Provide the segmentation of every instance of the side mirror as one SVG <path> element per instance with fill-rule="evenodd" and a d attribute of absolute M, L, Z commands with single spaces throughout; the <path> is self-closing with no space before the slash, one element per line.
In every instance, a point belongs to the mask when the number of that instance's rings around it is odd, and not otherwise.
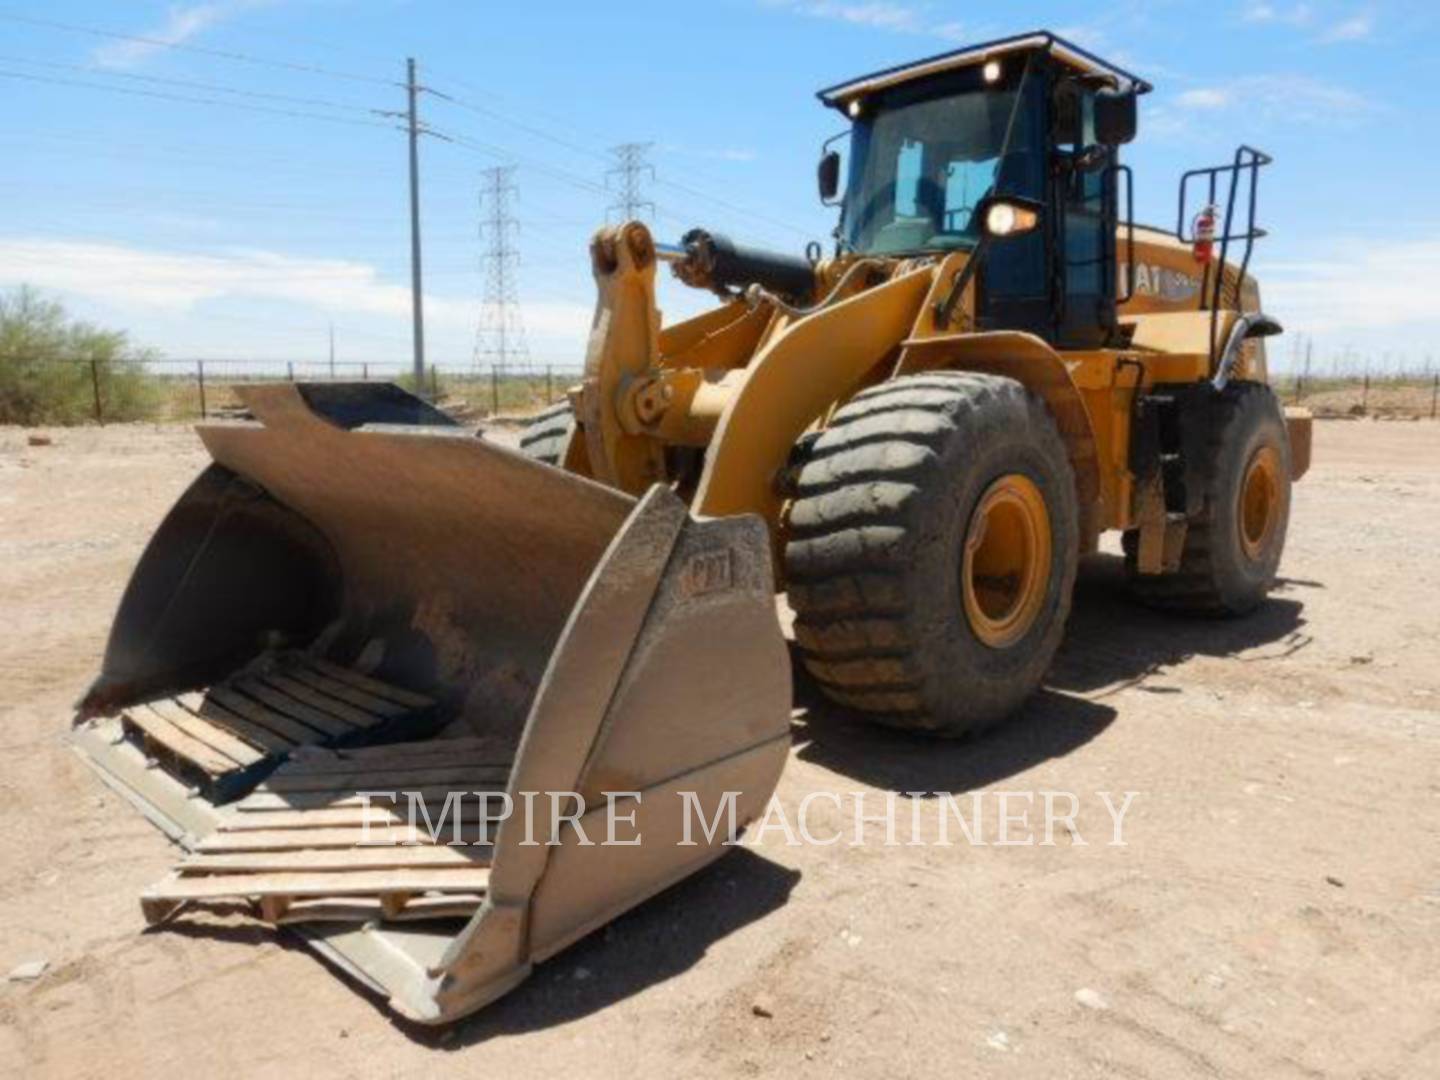
<path fill-rule="evenodd" d="M 1095 137 L 1100 144 L 1111 147 L 1129 143 L 1135 138 L 1137 131 L 1137 94 L 1132 86 L 1120 90 L 1104 88 L 1096 92 L 1094 103 Z"/>
<path fill-rule="evenodd" d="M 831 150 L 825 153 L 820 160 L 817 172 L 819 195 L 822 202 L 828 204 L 836 197 L 839 189 L 841 158 L 838 151 Z"/>
<path fill-rule="evenodd" d="M 1015 196 L 990 196 L 983 200 L 976 210 L 983 236 L 988 240 L 1001 240 L 1024 235 L 1034 231 L 1040 224 L 1043 204 L 1036 200 Z"/>

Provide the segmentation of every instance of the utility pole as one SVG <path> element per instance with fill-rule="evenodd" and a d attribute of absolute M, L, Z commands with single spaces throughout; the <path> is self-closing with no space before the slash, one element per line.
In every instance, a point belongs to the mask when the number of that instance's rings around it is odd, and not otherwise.
<path fill-rule="evenodd" d="M 419 194 L 419 162 L 418 145 L 420 130 L 417 113 L 417 100 L 419 89 L 416 78 L 416 63 L 414 58 L 407 58 L 407 118 L 409 157 L 409 185 L 410 207 L 414 385 L 416 394 L 423 393 L 425 362 Z"/>
<path fill-rule="evenodd" d="M 488 358 L 493 371 L 503 375 L 512 362 L 528 363 L 529 355 L 524 332 L 515 271 L 519 261 L 519 251 L 511 241 L 520 226 L 511 211 L 511 199 L 518 196 L 518 188 L 514 181 L 515 166 L 498 166 L 483 171 L 484 184 L 478 201 L 482 214 L 479 235 L 486 245 L 482 252 L 483 284 L 481 313 L 477 330 L 473 363 L 478 373 L 483 358 Z"/>
<path fill-rule="evenodd" d="M 620 222 L 638 219 L 645 210 L 653 220 L 655 209 L 655 202 L 644 199 L 641 187 L 642 176 L 648 173 L 652 183 L 655 178 L 655 170 L 646 160 L 646 156 L 654 143 L 626 143 L 612 148 L 611 153 L 617 158 L 617 165 L 606 172 L 607 188 L 611 176 L 619 177 L 619 188 L 616 201 L 608 209 L 618 214 Z"/>
<path fill-rule="evenodd" d="M 332 382 L 335 378 L 335 337 L 333 320 L 331 320 L 328 327 L 329 345 L 329 377 Z"/>

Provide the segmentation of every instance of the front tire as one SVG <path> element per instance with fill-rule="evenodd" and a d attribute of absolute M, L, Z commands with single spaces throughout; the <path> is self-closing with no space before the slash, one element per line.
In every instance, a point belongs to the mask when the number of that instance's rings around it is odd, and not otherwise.
<path fill-rule="evenodd" d="M 1044 403 L 1015 380 L 986 374 L 941 372 L 900 378 L 865 391 L 837 412 L 833 423 L 801 452 L 796 499 L 789 510 L 784 561 L 797 641 L 807 667 L 830 698 L 893 726 L 957 736 L 985 729 L 1011 713 L 1039 686 L 1063 635 L 1077 564 L 1079 526 L 1074 482 L 1064 443 Z"/>
<path fill-rule="evenodd" d="M 562 465 L 564 455 L 575 426 L 573 407 L 567 400 L 547 408 L 530 420 L 522 431 L 520 438 L 520 453 L 553 466 Z"/>

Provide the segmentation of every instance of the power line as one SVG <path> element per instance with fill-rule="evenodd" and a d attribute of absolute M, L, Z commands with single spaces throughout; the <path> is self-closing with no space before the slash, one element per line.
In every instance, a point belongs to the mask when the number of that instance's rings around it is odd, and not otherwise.
<path fill-rule="evenodd" d="M 549 126 L 566 129 L 585 139 L 595 140 L 594 145 L 583 148 L 583 153 L 604 159 L 606 155 L 602 147 L 609 140 L 593 131 L 576 125 L 568 116 L 550 112 L 528 105 L 525 110 L 532 116 L 542 118 Z M 511 102 L 506 96 L 490 88 L 482 86 L 445 71 L 432 68 L 428 69 L 447 85 L 453 84 L 469 90 L 474 94 L 503 102 Z M 477 109 L 485 107 L 471 105 Z"/>
<path fill-rule="evenodd" d="M 616 212 L 621 222 L 637 220 L 647 209 L 652 220 L 656 213 L 656 203 L 643 197 L 641 182 L 643 175 L 648 173 L 651 181 L 655 181 L 655 169 L 645 158 L 654 144 L 630 142 L 614 147 L 611 151 L 618 163 L 606 173 L 607 183 L 612 176 L 619 178 L 619 192 L 616 200 L 606 210 Z"/>
<path fill-rule="evenodd" d="M 484 213 L 478 235 L 488 243 L 481 257 L 484 274 L 481 310 L 473 356 L 474 366 L 478 371 L 484 357 L 503 374 L 513 361 L 528 366 L 529 355 L 520 309 L 515 271 L 520 254 L 510 241 L 519 226 L 510 209 L 510 199 L 519 193 L 514 181 L 515 166 L 497 166 L 483 171 L 485 182 L 479 204 Z"/>
<path fill-rule="evenodd" d="M 556 135 L 532 124 L 513 118 L 496 109 L 476 104 L 447 92 L 443 93 L 432 89 L 431 93 L 459 107 L 497 120 L 509 126 L 585 156 L 600 160 L 614 160 L 598 149 Z M 812 238 L 811 232 L 788 221 L 740 206 L 700 189 L 671 180 L 654 178 L 652 170 L 652 179 L 656 183 L 684 193 L 750 219 L 784 229 L 796 235 Z M 558 118 L 549 118 L 554 122 L 590 137 L 599 137 L 596 132 L 586 131 Z M 477 93 L 487 93 L 483 89 L 454 77 L 442 73 L 441 77 L 450 82 L 468 86 Z M 502 147 L 496 156 L 509 156 Z M 682 175 L 696 175 L 686 170 L 682 170 Z M 614 155 L 619 147 L 609 152 Z M 645 144 L 648 150 L 654 144 Z"/>
<path fill-rule="evenodd" d="M 281 60 L 233 50 L 223 50 L 108 30 L 103 28 L 40 18 L 11 12 L 0 12 L 0 19 L 45 28 L 215 57 L 228 60 L 377 85 L 398 86 L 394 80 L 312 64 Z M 597 158 L 602 156 L 598 150 L 560 137 L 539 127 L 509 117 L 501 112 L 435 89 L 422 87 L 423 91 L 463 108 L 492 118 L 574 152 Z M 782 228 L 798 235 L 809 236 L 809 232 L 786 221 L 747 209 L 698 189 L 667 180 L 656 182 L 746 217 Z M 221 101 L 203 101 L 150 92 L 152 96 L 203 104 L 241 106 Z M 473 84 L 451 76 L 450 81 L 469 87 L 479 93 L 491 93 Z M 480 148 L 501 157 L 519 157 L 502 149 Z M 260 92 L 249 92 L 217 87 L 215 91 L 260 96 Z M 548 170 L 550 175 L 560 178 L 564 175 L 562 170 Z M 359 107 L 326 103 L 324 107 L 351 108 Z M 564 125 L 578 132 L 583 130 L 564 121 Z M 12 77 L 26 77 L 17 73 L 0 73 Z M 104 87 L 120 92 L 128 92 L 118 87 Z M 47 81 L 39 77 L 30 76 L 31 81 Z M 320 115 L 310 115 L 305 118 L 322 119 Z M 281 110 L 270 110 L 285 115 L 292 115 Z M 335 122 L 348 122 L 337 118 L 328 118 Z"/>
<path fill-rule="evenodd" d="M 607 189 L 602 185 L 579 175 L 515 153 L 508 148 L 475 140 L 465 136 L 449 134 L 447 140 L 460 147 L 508 162 L 522 164 L 533 171 L 594 194 L 607 195 Z"/>
<path fill-rule="evenodd" d="M 95 65 L 82 65 L 30 59 L 0 54 L 0 61 L 96 75 L 105 78 L 113 78 L 222 93 L 258 99 L 356 112 L 373 115 L 376 111 L 372 108 L 318 98 L 292 96 L 191 80 L 109 71 Z"/>
<path fill-rule="evenodd" d="M 778 227 L 808 238 L 814 238 L 812 233 L 785 220 L 768 216 L 739 206 L 694 188 L 664 179 L 657 179 L 655 183 L 706 201 L 737 214 Z"/>
<path fill-rule="evenodd" d="M 601 152 L 555 135 L 543 129 L 508 116 L 496 110 L 475 104 L 451 94 L 426 87 L 426 92 L 443 101 L 460 108 L 494 120 L 576 153 L 606 161 L 605 155 Z"/>
<path fill-rule="evenodd" d="M 354 126 L 390 128 L 382 121 L 333 116 L 296 109 L 281 108 L 151 90 L 114 86 L 109 84 L 0 70 L 0 77 L 53 85 L 68 86 L 198 105 L 233 109 Z M 510 148 L 444 132 L 422 124 L 420 132 L 496 158 L 524 163 L 534 171 L 590 193 L 605 194 L 607 189 L 576 174 L 515 153 Z M 315 99 L 299 98 L 181 80 L 164 80 L 152 77 L 134 76 L 152 82 L 192 86 L 223 93 L 296 102 L 388 116 L 389 112 Z M 741 215 L 781 227 L 800 235 L 809 236 L 808 232 L 784 221 L 766 216 L 670 180 L 654 179 L 655 182 L 704 200 Z M 649 208 L 654 216 L 668 219 L 683 227 L 690 224 L 683 219 L 658 209 L 653 201 L 636 198 L 628 199 L 622 195 L 621 202 L 610 209 Z M 73 65 L 45 64 L 44 66 L 86 71 L 90 69 Z M 612 172 L 624 175 L 626 166 L 622 165 Z M 626 144 L 630 147 L 648 148 L 650 144 Z M 654 170 L 642 161 L 640 171 Z"/>
<path fill-rule="evenodd" d="M 8 12 L 0 12 L 0 19 L 45 28 L 181 51 L 241 62 L 359 82 L 388 86 L 400 85 L 394 80 L 338 70 L 317 65 L 273 59 L 230 50 L 222 50 L 138 35 L 127 34 L 96 27 L 44 19 Z"/>
<path fill-rule="evenodd" d="M 29 73 L 0 70 L 0 77 L 53 85 L 60 85 L 107 91 L 113 93 L 234 109 L 355 126 L 389 128 L 393 126 L 379 121 L 374 121 L 258 105 L 212 98 L 203 98 L 174 94 L 163 91 L 114 86 L 107 84 L 39 75 Z"/>

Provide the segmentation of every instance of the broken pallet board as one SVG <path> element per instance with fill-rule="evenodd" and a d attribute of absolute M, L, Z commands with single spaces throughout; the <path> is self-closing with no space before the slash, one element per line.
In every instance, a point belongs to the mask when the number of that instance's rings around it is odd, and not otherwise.
<path fill-rule="evenodd" d="M 170 877 L 145 892 L 141 907 L 148 921 L 161 922 L 184 906 L 244 901 L 265 921 L 277 924 L 327 920 L 412 919 L 471 914 L 483 900 L 488 882 L 494 826 L 483 820 L 479 792 L 499 795 L 509 777 L 503 744 L 479 737 L 333 750 L 309 748 L 299 752 L 249 795 L 229 807 L 214 832 L 199 841 Z M 407 804 L 365 806 L 361 791 L 423 791 L 434 834 L 422 818 L 411 822 Z M 440 823 L 446 794 L 464 793 L 456 808 Z"/>
<path fill-rule="evenodd" d="M 121 716 L 122 730 L 147 754 L 213 804 L 228 803 L 250 791 L 283 762 L 303 748 L 364 744 L 428 734 L 434 725 L 435 702 L 430 698 L 305 654 L 293 652 L 264 658 L 202 692 L 193 692 L 128 708 Z"/>

